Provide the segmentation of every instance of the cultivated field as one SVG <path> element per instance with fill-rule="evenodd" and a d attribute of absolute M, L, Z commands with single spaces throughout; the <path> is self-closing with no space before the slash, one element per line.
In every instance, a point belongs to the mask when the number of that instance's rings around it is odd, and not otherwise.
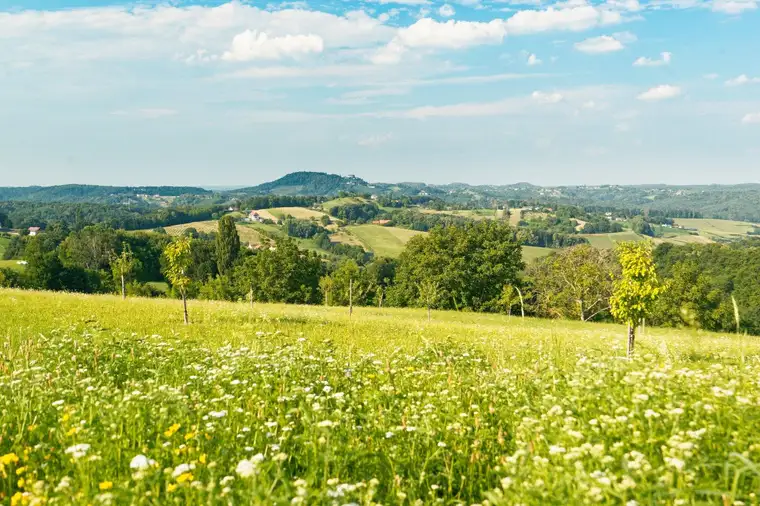
<path fill-rule="evenodd" d="M 256 211 L 260 213 L 266 213 L 278 219 L 281 219 L 289 215 L 297 219 L 309 220 L 313 218 L 319 219 L 327 213 L 301 207 L 281 207 L 279 208 L 272 208 Z"/>
<path fill-rule="evenodd" d="M 735 239 L 739 237 L 746 236 L 748 232 L 752 231 L 754 228 L 753 224 L 745 222 L 727 220 L 707 219 L 676 219 L 674 224 L 687 228 L 698 230 L 699 234 L 711 238 Z"/>
<path fill-rule="evenodd" d="M 606 234 L 578 234 L 581 236 L 586 238 L 593 247 L 601 249 L 613 249 L 620 242 L 626 242 L 646 240 L 645 238 L 629 230 L 621 232 Z"/>
<path fill-rule="evenodd" d="M 180 235 L 186 230 L 190 228 L 195 228 L 198 232 L 209 233 L 218 231 L 218 221 L 213 220 L 202 221 L 166 227 L 163 227 L 169 235 L 176 236 Z M 253 228 L 242 224 L 237 224 L 236 227 L 242 243 L 259 244 L 262 242 L 261 235 Z"/>
<path fill-rule="evenodd" d="M 349 226 L 345 228 L 362 243 L 367 250 L 374 252 L 376 256 L 381 257 L 397 258 L 402 252 L 407 242 L 413 237 L 422 233 L 421 232 L 395 227 L 386 227 L 378 225 L 359 225 L 357 226 Z"/>
<path fill-rule="evenodd" d="M 648 330 L 633 361 L 625 360 L 623 327 L 461 313 L 436 313 L 428 324 L 424 311 L 357 308 L 350 321 L 344 308 L 190 302 L 191 325 L 184 327 L 178 301 L 7 291 L 0 291 L 0 333 L 6 341 L 0 356 L 0 501 L 6 504 L 264 504 L 542 504 L 753 504 L 760 483 L 758 434 L 760 430 L 760 344 L 755 339 L 688 332 Z"/>
<path fill-rule="evenodd" d="M 524 262 L 528 263 L 548 255 L 559 250 L 550 248 L 539 247 L 529 246 L 522 246 L 522 257 Z"/>

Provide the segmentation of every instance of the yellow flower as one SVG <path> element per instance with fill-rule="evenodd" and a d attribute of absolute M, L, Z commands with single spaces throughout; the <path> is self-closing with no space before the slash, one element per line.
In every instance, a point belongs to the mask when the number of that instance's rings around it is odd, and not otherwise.
<path fill-rule="evenodd" d="M 206 454 L 202 454 L 199 458 L 199 462 L 202 464 L 206 464 L 207 459 L 207 455 Z"/>
<path fill-rule="evenodd" d="M 109 481 L 104 481 L 99 484 L 99 488 L 101 491 L 105 491 L 110 489 L 113 487 L 113 483 Z"/>
<path fill-rule="evenodd" d="M 38 425 L 33 424 L 28 426 L 28 430 L 29 432 L 33 432 L 38 426 Z"/>
<path fill-rule="evenodd" d="M 16 474 L 20 476 L 20 475 L 24 474 L 24 473 L 27 469 L 27 467 L 25 466 L 21 467 L 20 467 L 16 470 Z"/>
<path fill-rule="evenodd" d="M 11 499 L 11 506 L 19 506 L 24 505 L 29 503 L 29 497 L 28 493 L 15 492 Z"/>
<path fill-rule="evenodd" d="M 14 453 L 8 453 L 8 454 L 1 456 L 0 457 L 0 465 L 8 465 L 12 463 L 14 463 L 14 464 L 19 462 L 19 457 Z"/>
<path fill-rule="evenodd" d="M 190 473 L 184 473 L 177 477 L 177 483 L 182 483 L 191 481 L 193 479 L 193 475 Z"/>
<path fill-rule="evenodd" d="M 191 432 L 187 434 L 186 434 L 184 438 L 186 442 L 194 437 L 195 437 L 195 432 Z"/>
<path fill-rule="evenodd" d="M 68 437 L 75 435 L 79 430 L 79 427 L 72 427 L 66 434 L 67 438 Z"/>
<path fill-rule="evenodd" d="M 62 422 L 66 422 L 70 419 L 70 415 L 69 413 L 65 413 L 62 418 L 61 420 Z"/>
<path fill-rule="evenodd" d="M 164 432 L 164 434 L 167 438 L 171 437 L 180 429 L 181 425 L 175 423 Z"/>
<path fill-rule="evenodd" d="M 23 488 L 25 484 L 25 482 L 24 478 L 19 478 L 17 482 L 18 489 L 19 488 Z"/>
<path fill-rule="evenodd" d="M 177 488 L 177 485 L 175 484 L 168 484 L 167 487 L 167 492 L 172 493 L 170 492 L 174 492 Z"/>

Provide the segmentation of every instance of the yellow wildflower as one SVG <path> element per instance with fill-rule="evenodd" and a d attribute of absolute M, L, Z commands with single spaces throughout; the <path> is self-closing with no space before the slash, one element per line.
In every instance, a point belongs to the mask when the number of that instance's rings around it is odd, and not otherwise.
<path fill-rule="evenodd" d="M 187 441 L 191 439 L 196 436 L 195 432 L 191 432 L 187 434 L 186 434 L 184 438 L 186 442 Z"/>
<path fill-rule="evenodd" d="M 11 506 L 18 506 L 25 505 L 29 503 L 29 494 L 27 493 L 16 492 L 11 499 Z"/>
<path fill-rule="evenodd" d="M 27 469 L 27 467 L 25 466 L 21 466 L 23 467 L 19 467 L 16 471 L 16 474 L 20 476 L 20 475 L 24 474 L 24 473 Z"/>
<path fill-rule="evenodd" d="M 175 423 L 164 432 L 164 434 L 167 438 L 171 437 L 180 429 L 181 425 L 176 423 Z"/>
<path fill-rule="evenodd" d="M 168 484 L 167 487 L 167 492 L 172 493 L 170 492 L 174 492 L 177 488 L 177 485 L 175 484 Z"/>
<path fill-rule="evenodd" d="M 68 437 L 75 435 L 79 430 L 79 427 L 72 427 L 66 434 L 67 438 Z"/>
<path fill-rule="evenodd" d="M 193 477 L 194 476 L 190 473 L 184 473 L 179 476 L 176 478 L 177 483 L 182 483 L 192 481 Z"/>
<path fill-rule="evenodd" d="M 19 462 L 19 457 L 14 453 L 8 453 L 8 454 L 1 456 L 0 457 L 0 465 L 8 465 L 12 463 L 14 463 L 14 464 Z"/>
<path fill-rule="evenodd" d="M 18 488 L 23 488 L 25 484 L 26 483 L 24 478 L 23 477 L 18 479 L 17 484 Z"/>
<path fill-rule="evenodd" d="M 110 489 L 113 487 L 113 483 L 109 481 L 104 481 L 99 484 L 99 488 L 101 491 L 105 491 Z"/>
<path fill-rule="evenodd" d="M 206 464 L 207 458 L 207 456 L 204 452 L 199 458 L 199 462 L 202 464 Z"/>
<path fill-rule="evenodd" d="M 28 430 L 29 432 L 33 432 L 38 426 L 39 425 L 33 424 L 28 426 Z"/>

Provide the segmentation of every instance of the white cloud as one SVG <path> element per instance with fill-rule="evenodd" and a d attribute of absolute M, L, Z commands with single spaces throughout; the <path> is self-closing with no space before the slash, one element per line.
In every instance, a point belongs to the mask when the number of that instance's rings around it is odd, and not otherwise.
<path fill-rule="evenodd" d="M 483 44 L 496 44 L 501 43 L 506 34 L 505 24 L 502 20 L 496 19 L 489 22 L 478 22 L 449 20 L 445 22 L 438 22 L 429 18 L 424 18 L 405 28 L 400 29 L 397 38 L 400 43 L 409 48 L 425 47 L 432 48 L 461 48 Z"/>
<path fill-rule="evenodd" d="M 534 54 L 530 54 L 527 59 L 527 65 L 530 66 L 534 66 L 539 65 L 543 62 Z"/>
<path fill-rule="evenodd" d="M 749 10 L 754 10 L 758 8 L 758 2 L 755 0 L 713 0 L 711 4 L 711 9 L 716 12 L 720 12 L 728 14 L 737 15 Z"/>
<path fill-rule="evenodd" d="M 370 60 L 373 64 L 380 65 L 396 64 L 400 62 L 404 54 L 408 49 L 397 40 L 393 40 L 386 45 L 377 50 L 370 58 Z"/>
<path fill-rule="evenodd" d="M 714 80 L 720 77 L 719 74 L 715 73 L 711 73 L 703 75 L 703 78 L 709 80 Z"/>
<path fill-rule="evenodd" d="M 594 54 L 600 54 L 618 51 L 624 49 L 624 43 L 612 36 L 605 35 L 587 39 L 574 45 L 577 50 L 585 53 Z"/>
<path fill-rule="evenodd" d="M 531 95 L 531 98 L 535 101 L 542 104 L 554 104 L 562 101 L 564 97 L 561 93 L 553 92 L 555 93 L 546 93 L 538 91 L 534 91 Z"/>
<path fill-rule="evenodd" d="M 141 108 L 143 109 L 129 110 L 117 110 L 112 112 L 110 115 L 128 117 L 133 117 L 145 119 L 156 119 L 178 115 L 178 111 L 166 108 Z"/>
<path fill-rule="evenodd" d="M 452 6 L 448 4 L 444 4 L 439 8 L 438 12 L 440 16 L 447 17 L 451 17 L 455 15 L 455 10 Z"/>
<path fill-rule="evenodd" d="M 671 62 L 672 58 L 672 53 L 667 52 L 660 53 L 661 58 L 657 60 L 652 59 L 647 57 L 640 57 L 634 61 L 633 66 L 646 66 L 650 67 L 667 65 Z"/>
<path fill-rule="evenodd" d="M 728 80 L 724 83 L 728 86 L 739 86 L 747 84 L 755 84 L 760 83 L 760 77 L 756 77 L 752 78 L 748 77 L 745 73 L 741 75 L 736 77 Z"/>
<path fill-rule="evenodd" d="M 743 125 L 744 124 L 760 124 L 760 113 L 749 113 L 744 116 L 742 120 Z"/>
<path fill-rule="evenodd" d="M 378 3 L 383 4 L 396 4 L 413 6 L 420 5 L 429 5 L 431 1 L 427 0 L 378 0 Z"/>
<path fill-rule="evenodd" d="M 266 33 L 247 30 L 234 37 L 230 49 L 222 55 L 222 59 L 229 61 L 247 61 L 263 59 L 275 60 L 287 57 L 292 58 L 309 54 L 320 53 L 324 50 L 324 42 L 322 38 L 313 34 L 305 35 L 286 35 L 282 37 L 269 37 Z"/>
<path fill-rule="evenodd" d="M 377 147 L 388 142 L 393 139 L 393 133 L 385 133 L 383 134 L 375 134 L 360 138 L 357 142 L 359 146 L 372 148 Z"/>
<path fill-rule="evenodd" d="M 680 95 L 682 91 L 680 87 L 671 85 L 659 85 L 640 94 L 637 98 L 643 101 L 656 101 L 674 98 Z"/>
<path fill-rule="evenodd" d="M 581 31 L 595 27 L 621 23 L 623 17 L 617 12 L 586 4 L 562 8 L 550 7 L 544 10 L 525 10 L 517 12 L 506 21 L 507 28 L 510 35 L 537 33 L 549 31 Z"/>

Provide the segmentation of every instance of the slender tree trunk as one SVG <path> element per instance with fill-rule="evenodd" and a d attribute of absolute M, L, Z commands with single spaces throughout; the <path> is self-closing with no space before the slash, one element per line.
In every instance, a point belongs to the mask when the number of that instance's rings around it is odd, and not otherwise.
<path fill-rule="evenodd" d="M 431 309 L 429 304 L 427 306 L 427 310 L 428 320 L 430 323 L 431 319 Z"/>
<path fill-rule="evenodd" d="M 124 274 L 121 274 L 121 287 L 122 299 L 125 300 L 126 298 L 125 279 L 125 278 Z"/>
<path fill-rule="evenodd" d="M 185 325 L 189 324 L 189 320 L 187 306 L 187 299 L 186 294 L 184 291 L 182 294 L 183 305 L 184 317 L 184 321 Z"/>
<path fill-rule="evenodd" d="M 349 288 L 349 316 L 351 319 L 353 312 L 353 279 L 350 279 Z"/>
<path fill-rule="evenodd" d="M 520 289 L 518 288 L 516 288 L 517 291 L 519 296 L 521 307 L 521 317 L 524 319 L 525 316 L 524 305 L 523 297 Z"/>
<path fill-rule="evenodd" d="M 379 301 L 379 308 L 382 308 L 385 294 L 385 287 L 382 287 L 380 292 Z"/>
<path fill-rule="evenodd" d="M 253 309 L 253 288 L 251 285 L 249 292 L 250 308 Z"/>
<path fill-rule="evenodd" d="M 629 358 L 633 356 L 634 351 L 635 339 L 635 325 L 633 322 L 629 322 L 628 327 L 628 337 L 627 350 L 627 354 Z"/>

